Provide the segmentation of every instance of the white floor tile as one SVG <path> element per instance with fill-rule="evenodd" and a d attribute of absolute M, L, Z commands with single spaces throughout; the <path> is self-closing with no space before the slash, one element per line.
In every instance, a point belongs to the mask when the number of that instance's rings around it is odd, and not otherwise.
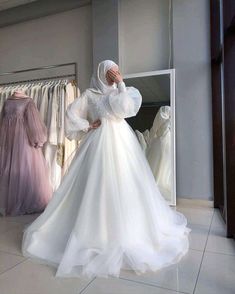
<path fill-rule="evenodd" d="M 187 219 L 189 224 L 203 225 L 209 227 L 211 223 L 214 210 L 215 209 L 209 208 L 202 208 L 186 207 L 182 207 L 178 206 L 177 205 L 176 210 L 182 213 L 186 216 Z"/>
<path fill-rule="evenodd" d="M 15 222 L 8 222 L 5 218 L 1 217 L 0 218 L 0 234 L 4 233 L 12 229 L 17 228 L 20 226 L 19 223 Z"/>
<path fill-rule="evenodd" d="M 22 238 L 24 225 L 22 224 L 18 224 L 18 227 L 10 230 L 0 235 L 0 251 L 2 251 L 15 254 L 22 255 L 21 248 Z"/>
<path fill-rule="evenodd" d="M 129 279 L 129 280 L 145 282 L 149 284 L 176 291 L 184 292 L 189 293 L 193 293 L 193 289 L 194 289 L 201 261 L 203 252 L 194 250 L 189 250 L 188 254 L 182 258 L 182 260 L 177 264 L 166 268 L 156 272 L 155 273 L 151 272 L 141 275 L 137 275 L 130 271 L 122 271 L 121 277 Z"/>
<path fill-rule="evenodd" d="M 180 202 L 176 209 L 184 214 L 188 220 L 188 226 L 193 230 L 190 234 L 190 249 L 188 254 L 176 265 L 171 266 L 154 273 L 150 272 L 139 276 L 130 271 L 122 271 L 120 279 L 111 278 L 105 279 L 97 278 L 88 285 L 89 280 L 76 278 L 70 279 L 54 278 L 55 270 L 49 266 L 41 265 L 30 260 L 26 260 L 22 255 L 21 249 L 22 235 L 25 225 L 30 223 L 37 218 L 39 214 L 21 216 L 17 217 L 0 217 L 0 293 L 21 294 L 51 294 L 55 293 L 62 294 L 79 294 L 82 290 L 82 294 L 162 294 L 193 293 L 204 249 L 206 250 L 200 272 L 195 294 L 235 294 L 235 240 L 226 238 L 225 233 L 225 225 L 219 211 L 208 206 L 188 201 L 189 202 Z"/>
<path fill-rule="evenodd" d="M 202 266 L 200 272 L 195 294 L 235 294 L 235 257 L 227 255 L 214 253 L 206 252 L 204 256 Z"/>
<path fill-rule="evenodd" d="M 228 254 L 235 255 L 235 243 L 234 239 L 230 238 L 226 238 L 226 233 L 224 228 L 222 227 L 213 227 L 215 228 L 211 228 L 209 235 L 208 242 L 207 241 L 206 251 L 208 251 L 218 253 Z"/>
<path fill-rule="evenodd" d="M 207 237 L 209 232 L 209 227 L 207 226 L 198 225 L 192 224 L 187 225 L 192 229 L 192 230 L 189 235 L 190 247 L 190 249 L 199 250 L 203 251 L 205 249 Z"/>
<path fill-rule="evenodd" d="M 84 290 L 86 291 L 82 291 L 82 294 L 176 294 L 180 292 L 169 290 L 168 290 L 153 286 L 134 282 L 126 280 L 111 278 L 105 279 L 101 278 L 97 278 Z"/>
<path fill-rule="evenodd" d="M 10 254 L 2 252 L 0 252 L 0 274 L 10 269 L 24 260 L 25 260 L 25 258 L 20 256 Z"/>
<path fill-rule="evenodd" d="M 77 278 L 54 278 L 55 270 L 48 266 L 35 263 L 29 260 L 27 260 L 17 265 L 12 269 L 0 275 L 0 293 L 7 294 L 72 294 L 77 294 L 90 282 Z"/>

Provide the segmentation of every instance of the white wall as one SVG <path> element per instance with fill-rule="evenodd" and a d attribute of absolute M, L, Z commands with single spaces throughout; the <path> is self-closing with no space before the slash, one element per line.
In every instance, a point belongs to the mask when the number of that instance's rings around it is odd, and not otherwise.
<path fill-rule="evenodd" d="M 173 0 L 173 31 L 174 39 L 173 44 L 174 50 L 174 66 L 176 69 L 176 112 L 177 138 L 176 142 L 177 146 L 177 171 L 178 195 L 185 197 L 192 198 L 213 199 L 213 185 L 212 142 L 211 82 L 210 73 L 210 27 L 209 0 Z"/>
<path fill-rule="evenodd" d="M 0 72 L 10 71 L 15 70 L 54 64 L 72 62 L 77 62 L 78 66 L 78 80 L 79 86 L 83 91 L 88 85 L 92 70 L 92 41 L 91 18 L 91 6 L 89 5 L 84 7 L 45 17 L 2 28 L 0 30 Z M 30 78 L 33 73 L 29 73 L 24 77 Z M 4 80 L 13 81 L 12 76 Z M 63 72 L 61 68 L 57 73 Z M 39 71 L 36 77 L 40 76 Z M 68 73 L 68 67 L 65 72 Z"/>
<path fill-rule="evenodd" d="M 209 4 L 207 0 L 173 0 L 173 26 L 174 66 L 176 70 L 176 126 L 177 134 L 176 138 L 177 144 L 177 195 L 181 197 L 211 199 L 213 194 L 212 183 L 212 151 L 211 108 L 209 38 Z M 85 7 L 0 29 L 0 72 L 5 71 L 51 64 L 78 61 L 79 85 L 83 91 L 88 85 L 92 69 L 92 21 L 91 6 Z M 120 60 L 124 73 L 157 70 L 168 68 L 169 45 L 168 32 L 168 0 L 119 0 L 119 24 L 116 17 L 114 25 L 119 27 L 119 56 L 116 56 L 116 60 Z M 110 38 L 97 38 L 93 49 L 105 47 L 105 42 L 111 42 Z M 103 25 L 103 20 L 108 19 L 109 9 L 104 9 L 100 27 Z M 116 33 L 112 38 L 115 45 L 118 37 Z M 99 40 L 103 44 L 100 47 Z"/>
<path fill-rule="evenodd" d="M 92 0 L 92 21 L 93 43 L 93 68 L 96 69 L 99 62 L 106 59 L 110 59 L 118 63 L 119 48 L 118 35 L 119 31 L 118 30 L 118 1 L 102 0 Z M 103 16 L 105 11 L 105 17 Z"/>
<path fill-rule="evenodd" d="M 169 13 L 169 0 L 149 0 L 145 1 L 141 0 L 120 0 L 119 29 L 119 38 L 120 54 L 119 59 L 121 64 L 121 68 L 124 73 L 132 73 L 155 70 L 168 68 L 169 44 L 169 31 L 168 27 Z"/>
<path fill-rule="evenodd" d="M 210 53 L 210 27 L 209 0 L 173 0 L 173 60 L 176 71 L 176 139 L 177 155 L 176 159 L 177 169 L 177 196 L 188 198 L 213 199 L 212 150 L 211 109 Z M 169 32 L 168 28 L 169 12 L 169 0 L 120 0 L 119 39 L 121 67 L 124 73 L 132 73 L 144 71 L 159 70 L 168 68 L 169 47 Z"/>

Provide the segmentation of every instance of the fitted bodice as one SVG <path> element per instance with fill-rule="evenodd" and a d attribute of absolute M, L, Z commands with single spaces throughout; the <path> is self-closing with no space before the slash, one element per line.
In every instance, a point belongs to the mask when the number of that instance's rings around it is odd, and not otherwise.
<path fill-rule="evenodd" d="M 19 117 L 23 117 L 27 105 L 31 99 L 31 98 L 13 99 L 10 98 L 5 101 L 3 109 L 3 118 Z"/>
<path fill-rule="evenodd" d="M 96 120 L 104 118 L 114 120 L 120 120 L 113 112 L 108 102 L 108 97 L 106 97 L 98 94 L 96 95 L 91 95 L 93 96 L 88 95 L 87 98 L 87 114 L 88 118 L 91 122 Z"/>
<path fill-rule="evenodd" d="M 74 100 L 74 102 L 69 105 L 66 112 L 66 120 L 65 127 L 66 135 L 70 140 L 75 139 L 79 140 L 83 135 L 84 133 L 88 132 L 90 124 L 98 119 L 105 119 L 115 121 L 120 121 L 128 117 L 134 116 L 138 111 L 140 107 L 142 99 L 141 95 L 138 90 L 132 87 L 126 88 L 124 84 L 123 89 L 114 89 L 109 93 L 103 94 L 96 92 L 91 89 L 87 89 L 80 97 Z"/>

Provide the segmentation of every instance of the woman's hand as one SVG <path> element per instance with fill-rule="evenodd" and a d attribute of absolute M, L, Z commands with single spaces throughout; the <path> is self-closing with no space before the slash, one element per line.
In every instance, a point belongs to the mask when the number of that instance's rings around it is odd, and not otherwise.
<path fill-rule="evenodd" d="M 107 72 L 110 78 L 117 84 L 118 84 L 118 83 L 123 81 L 123 78 L 120 72 L 116 70 L 112 69 L 109 69 L 111 70 L 107 70 L 109 71 Z"/>
<path fill-rule="evenodd" d="M 101 122 L 99 118 L 98 120 L 97 120 L 91 124 L 90 125 L 88 129 L 89 132 L 91 129 L 95 129 L 99 127 L 101 124 Z"/>

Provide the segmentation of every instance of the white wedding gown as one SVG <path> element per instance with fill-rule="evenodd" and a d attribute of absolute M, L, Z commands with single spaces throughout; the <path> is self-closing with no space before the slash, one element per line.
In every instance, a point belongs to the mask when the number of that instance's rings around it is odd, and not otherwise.
<path fill-rule="evenodd" d="M 171 111 L 170 106 L 162 106 L 159 110 L 155 118 L 152 126 L 150 130 L 146 130 L 142 133 L 137 130 L 135 132 L 143 151 L 145 154 L 159 189 L 161 193 L 165 200 L 171 201 L 171 169 L 172 171 L 171 162 Z"/>
<path fill-rule="evenodd" d="M 70 105 L 67 112 L 67 135 L 70 139 L 83 137 L 78 150 L 59 188 L 55 193 L 47 208 L 24 232 L 22 249 L 25 256 L 35 258 L 42 262 L 53 265 L 57 268 L 56 276 L 68 277 L 77 276 L 91 277 L 96 276 L 119 276 L 121 269 L 132 269 L 138 274 L 150 270 L 155 271 L 179 261 L 181 257 L 187 253 L 189 245 L 188 238 L 189 229 L 184 215 L 170 208 L 160 193 L 150 168 L 134 132 L 124 119 L 137 113 L 141 104 L 141 96 L 138 90 L 132 87 L 126 88 L 124 83 L 120 83 L 119 88 L 104 97 L 97 93 L 88 90 Z M 97 119 L 101 118 L 101 126 L 94 130 L 87 132 L 89 122 Z"/>

